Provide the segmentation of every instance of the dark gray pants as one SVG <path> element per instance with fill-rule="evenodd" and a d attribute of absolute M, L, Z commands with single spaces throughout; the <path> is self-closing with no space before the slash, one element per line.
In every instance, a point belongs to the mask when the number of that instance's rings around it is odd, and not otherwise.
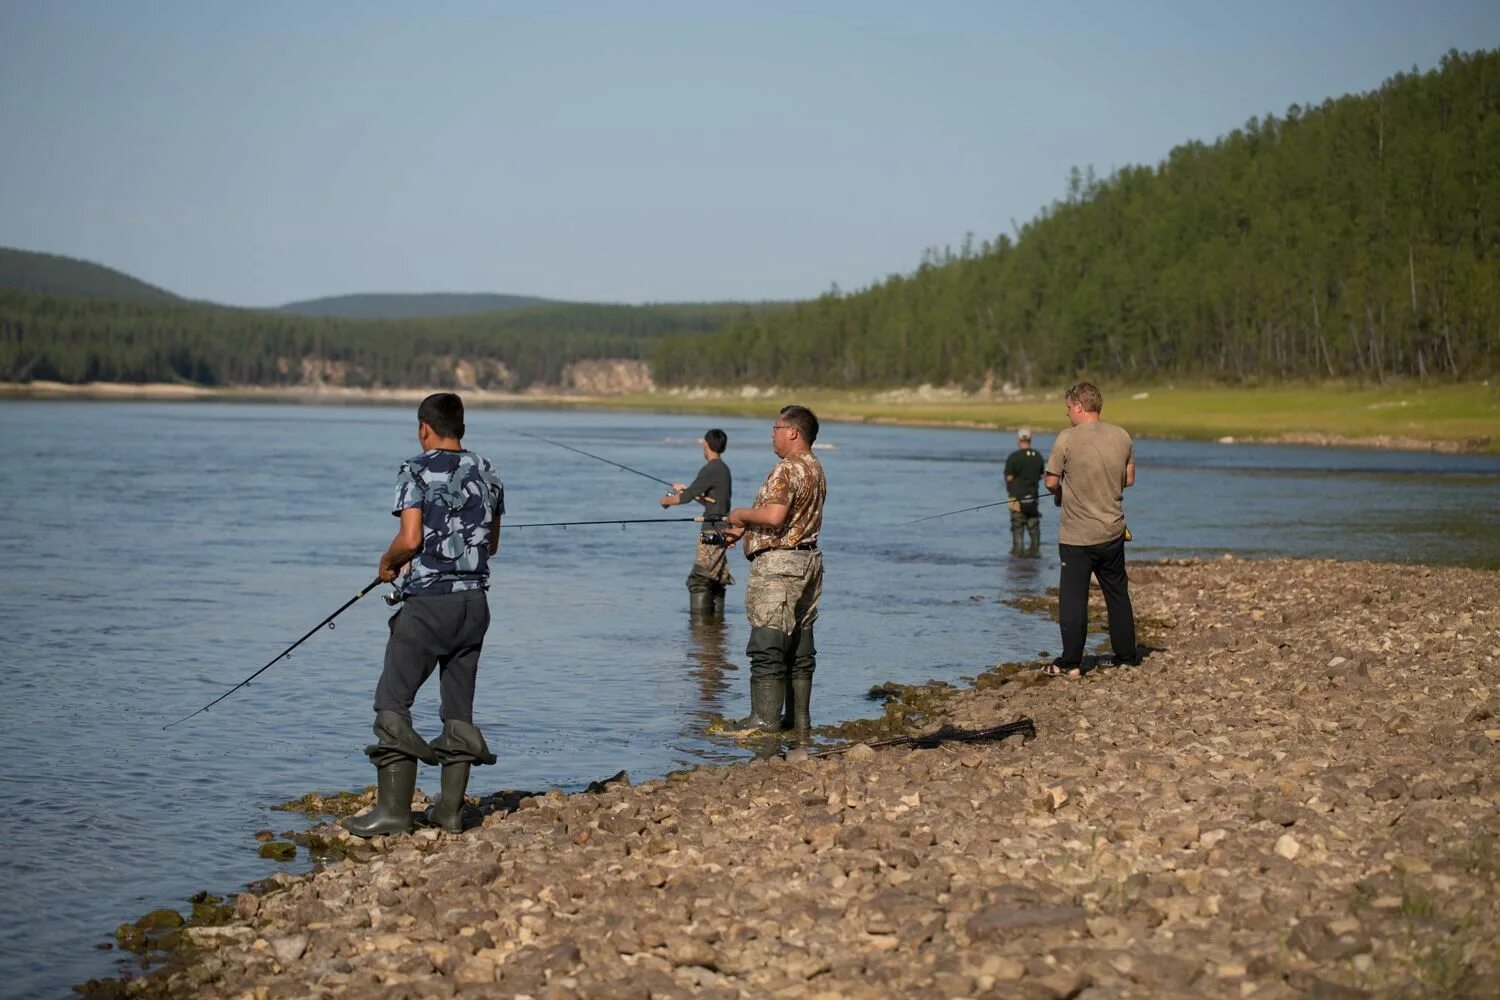
<path fill-rule="evenodd" d="M 408 718 L 418 690 L 436 668 L 440 669 L 441 719 L 471 724 L 479 656 L 490 619 L 486 590 L 477 589 L 444 595 L 407 598 L 389 623 L 390 634 L 385 652 L 384 668 L 375 692 L 375 712 L 391 711 Z"/>

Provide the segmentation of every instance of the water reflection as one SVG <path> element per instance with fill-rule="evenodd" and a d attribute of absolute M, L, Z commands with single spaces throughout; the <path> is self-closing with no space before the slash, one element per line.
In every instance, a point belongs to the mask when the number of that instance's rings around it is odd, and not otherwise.
<path fill-rule="evenodd" d="M 714 717 L 726 715 L 724 694 L 731 690 L 731 678 L 739 667 L 728 658 L 728 630 L 722 615 L 694 615 L 689 618 L 687 644 L 690 672 L 698 693 L 698 704 L 692 714 L 696 721 L 695 728 L 683 735 L 701 736 L 703 729 Z"/>

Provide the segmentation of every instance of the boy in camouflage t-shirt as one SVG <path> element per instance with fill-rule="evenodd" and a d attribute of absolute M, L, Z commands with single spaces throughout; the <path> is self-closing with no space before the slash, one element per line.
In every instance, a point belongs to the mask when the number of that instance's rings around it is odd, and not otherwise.
<path fill-rule="evenodd" d="M 378 774 L 378 802 L 371 812 L 342 821 L 356 835 L 367 837 L 409 831 L 417 760 L 442 765 L 442 793 L 428 814 L 429 822 L 455 833 L 462 831 L 462 808 L 471 764 L 497 761 L 471 720 L 478 662 L 490 618 L 486 595 L 490 558 L 497 550 L 504 500 L 503 487 L 490 461 L 463 449 L 464 413 L 459 396 L 440 392 L 426 398 L 418 409 L 418 440 L 424 450 L 400 467 L 392 513 L 401 519 L 400 528 L 379 563 L 379 578 L 392 583 L 405 569 L 397 588 L 400 608 L 390 620 L 384 667 L 374 695 L 376 743 L 365 748 Z M 417 691 L 436 667 L 440 673 L 442 735 L 429 745 L 412 728 L 410 709 Z"/>

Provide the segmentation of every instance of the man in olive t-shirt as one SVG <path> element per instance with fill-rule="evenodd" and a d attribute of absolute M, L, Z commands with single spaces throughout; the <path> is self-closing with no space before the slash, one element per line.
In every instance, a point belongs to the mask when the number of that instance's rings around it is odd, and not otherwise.
<path fill-rule="evenodd" d="M 1058 608 L 1063 651 L 1050 669 L 1073 676 L 1080 675 L 1087 630 L 1087 606 L 1091 577 L 1097 577 L 1106 603 L 1115 664 L 1138 664 L 1133 615 L 1124 558 L 1125 525 L 1121 492 L 1134 483 L 1135 469 L 1132 439 L 1122 428 L 1101 421 L 1102 395 L 1096 387 L 1084 381 L 1067 390 L 1065 397 L 1070 426 L 1059 434 L 1046 464 L 1045 486 L 1057 498 L 1062 510 L 1059 526 L 1060 583 Z"/>

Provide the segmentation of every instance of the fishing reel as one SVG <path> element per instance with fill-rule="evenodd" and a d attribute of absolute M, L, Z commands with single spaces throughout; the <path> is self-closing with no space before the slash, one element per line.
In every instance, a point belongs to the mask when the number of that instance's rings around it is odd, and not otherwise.
<path fill-rule="evenodd" d="M 390 593 L 383 595 L 383 601 L 389 607 L 396 607 L 404 601 L 404 596 L 398 588 L 393 587 Z"/>

